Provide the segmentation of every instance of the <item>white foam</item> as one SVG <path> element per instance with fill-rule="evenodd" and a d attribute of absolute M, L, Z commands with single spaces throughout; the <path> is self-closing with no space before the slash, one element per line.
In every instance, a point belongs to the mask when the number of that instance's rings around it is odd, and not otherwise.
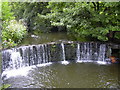
<path fill-rule="evenodd" d="M 3 76 L 1 77 L 6 76 L 5 78 L 15 77 L 20 75 L 21 76 L 27 76 L 27 75 L 30 69 L 31 71 L 32 67 L 24 67 L 17 69 L 7 70 L 3 71 L 2 75 Z"/>
<path fill-rule="evenodd" d="M 75 61 L 78 63 L 82 63 L 84 61 L 80 60 Z"/>
<path fill-rule="evenodd" d="M 101 61 L 97 61 L 98 64 L 102 64 L 103 65 L 107 64 L 107 62 Z"/>
<path fill-rule="evenodd" d="M 47 66 L 52 64 L 52 62 L 47 63 L 39 64 L 38 63 L 37 67 Z"/>
<path fill-rule="evenodd" d="M 67 61 L 62 61 L 61 63 L 65 65 L 69 64 L 69 62 Z"/>
<path fill-rule="evenodd" d="M 92 60 L 77 60 L 76 62 L 78 63 L 87 62 L 95 62 Z"/>
<path fill-rule="evenodd" d="M 24 67 L 17 69 L 7 70 L 3 71 L 2 76 L 2 77 L 5 76 L 5 79 L 12 77 L 21 76 L 27 76 L 30 70 L 34 69 L 35 68 L 37 67 L 35 66 L 39 67 L 46 66 L 53 64 L 50 62 L 48 63 L 40 64 L 36 65 L 36 66 L 34 65 L 26 67 Z"/>
<path fill-rule="evenodd" d="M 92 60 L 85 60 L 82 62 L 95 62 Z"/>

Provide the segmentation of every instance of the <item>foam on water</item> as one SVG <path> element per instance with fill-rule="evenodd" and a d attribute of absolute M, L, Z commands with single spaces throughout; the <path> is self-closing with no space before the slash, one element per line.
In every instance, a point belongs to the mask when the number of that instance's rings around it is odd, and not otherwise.
<path fill-rule="evenodd" d="M 87 62 L 95 62 L 92 60 L 77 60 L 76 62 L 78 63 Z"/>
<path fill-rule="evenodd" d="M 5 79 L 12 77 L 21 76 L 27 76 L 30 70 L 34 69 L 35 68 L 37 67 L 35 66 L 40 67 L 47 66 L 52 64 L 52 62 L 48 62 L 50 63 L 45 63 L 36 65 L 28 66 L 29 67 L 24 67 L 17 69 L 7 70 L 3 71 L 2 76 L 3 77 L 5 77 Z"/>
<path fill-rule="evenodd" d="M 103 61 L 97 61 L 98 64 L 102 64 L 103 65 L 107 64 L 107 62 Z"/>
<path fill-rule="evenodd" d="M 2 77 L 5 77 L 5 79 L 12 77 L 15 77 L 20 75 L 21 76 L 27 76 L 29 71 L 35 66 L 31 66 L 29 67 L 23 67 L 18 69 L 6 70 L 2 73 Z"/>
<path fill-rule="evenodd" d="M 82 63 L 84 61 L 80 60 L 75 61 L 78 63 Z"/>
<path fill-rule="evenodd" d="M 45 63 L 36 65 L 37 67 L 48 66 L 52 64 L 52 62 L 48 62 L 50 63 Z"/>
<path fill-rule="evenodd" d="M 65 65 L 69 64 L 69 62 L 67 61 L 61 61 L 61 63 Z"/>

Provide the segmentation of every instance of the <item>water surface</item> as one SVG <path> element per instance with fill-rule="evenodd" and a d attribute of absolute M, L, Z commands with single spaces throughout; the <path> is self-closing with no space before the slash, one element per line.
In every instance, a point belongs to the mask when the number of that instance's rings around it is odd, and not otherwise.
<path fill-rule="evenodd" d="M 41 44 L 50 42 L 63 41 L 70 40 L 71 42 L 71 40 L 74 41 L 75 41 L 74 37 L 73 37 L 69 35 L 65 32 L 52 32 L 50 33 L 33 33 L 35 34 L 30 33 L 26 36 L 28 37 L 25 37 L 20 45 L 26 45 Z M 79 41 L 83 42 L 90 41 L 92 41 L 90 39 L 81 37 L 80 39 L 79 37 Z"/>
<path fill-rule="evenodd" d="M 67 34 L 63 32 L 58 32 L 60 33 L 56 32 L 53 32 L 55 33 L 41 33 L 33 34 L 29 33 L 27 37 L 23 39 L 22 43 L 20 44 L 22 45 L 26 45 L 39 44 L 50 42 L 54 42 L 60 40 L 68 40 L 68 38 Z"/>
<path fill-rule="evenodd" d="M 6 84 L 11 84 L 12 86 L 10 87 L 15 88 L 117 88 L 118 84 L 118 68 L 117 64 L 101 65 L 94 63 L 81 63 L 71 62 L 67 65 L 64 65 L 60 63 L 54 63 L 48 66 L 45 66 L 41 67 L 37 66 L 29 71 L 28 75 L 24 76 L 17 75 L 17 76 L 10 77 L 4 80 L 5 85 Z"/>

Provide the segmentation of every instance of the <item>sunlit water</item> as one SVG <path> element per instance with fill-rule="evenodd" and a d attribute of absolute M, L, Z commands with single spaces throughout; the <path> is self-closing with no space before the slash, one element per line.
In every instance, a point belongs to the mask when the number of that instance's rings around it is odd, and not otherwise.
<path fill-rule="evenodd" d="M 5 76 L 4 79 L 4 83 L 7 84 L 11 84 L 11 87 L 14 88 L 117 88 L 118 84 L 118 65 L 116 64 L 101 65 L 97 63 L 89 63 L 91 62 L 83 63 L 85 62 L 81 63 L 71 62 L 69 64 L 65 65 L 60 62 L 56 62 L 58 63 L 54 63 L 47 65 L 39 65 L 32 67 L 28 70 L 26 70 L 27 74 L 25 75 L 20 74 L 20 71 L 19 74 L 11 76 L 5 79 Z M 13 74 L 18 72 L 10 72 L 13 73 Z M 23 69 L 24 71 L 24 68 Z"/>

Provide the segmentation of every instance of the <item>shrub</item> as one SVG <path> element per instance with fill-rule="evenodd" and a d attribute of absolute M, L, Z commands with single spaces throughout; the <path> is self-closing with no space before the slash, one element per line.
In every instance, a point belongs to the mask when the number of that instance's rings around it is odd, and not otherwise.
<path fill-rule="evenodd" d="M 23 38 L 25 35 L 27 31 L 26 30 L 26 26 L 23 25 L 22 21 L 11 20 L 11 22 L 10 20 L 8 26 L 4 27 L 3 26 L 2 35 L 2 39 L 3 43 L 2 41 L 3 48 L 7 48 L 15 46 L 19 43 L 20 43 Z"/>

